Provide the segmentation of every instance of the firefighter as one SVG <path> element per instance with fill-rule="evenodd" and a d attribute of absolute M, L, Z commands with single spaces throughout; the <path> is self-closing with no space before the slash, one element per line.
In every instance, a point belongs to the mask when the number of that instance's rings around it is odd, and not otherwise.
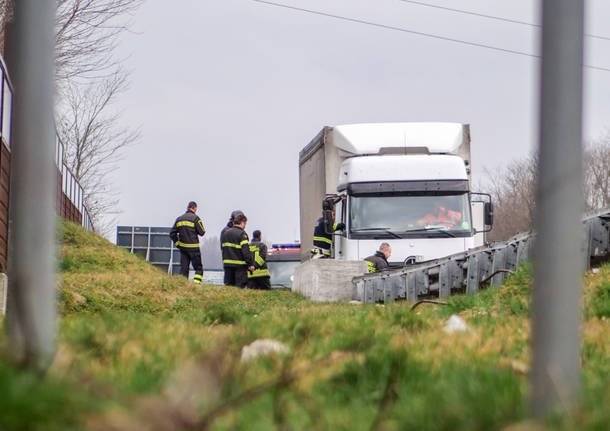
<path fill-rule="evenodd" d="M 322 258 L 330 258 L 331 254 L 331 247 L 333 243 L 332 238 L 332 233 L 326 233 L 324 219 L 322 216 L 317 222 L 317 224 L 314 229 L 313 238 L 313 247 L 311 251 L 311 259 Z M 333 222 L 333 232 L 339 230 L 345 229 L 345 224 L 341 223 Z M 332 218 L 335 219 L 335 211 L 332 209 Z"/>
<path fill-rule="evenodd" d="M 380 245 L 379 250 L 375 254 L 364 259 L 368 265 L 368 269 L 370 273 L 374 273 L 385 269 L 389 267 L 389 264 L 387 260 L 391 255 L 391 246 L 385 242 Z"/>
<path fill-rule="evenodd" d="M 270 273 L 268 269 L 266 261 L 267 257 L 267 248 L 266 244 L 262 242 L 261 230 L 255 230 L 252 234 L 253 238 L 250 244 L 250 250 L 253 255 L 255 269 L 252 273 L 248 273 L 248 287 L 252 289 L 260 289 L 267 290 L 271 288 L 270 277 Z"/>
<path fill-rule="evenodd" d="M 198 284 L 202 283 L 203 268 L 198 236 L 204 236 L 205 230 L 202 221 L 196 214 L 197 206 L 196 202 L 192 201 L 188 203 L 186 212 L 177 218 L 174 223 L 169 235 L 171 239 L 179 250 L 181 258 L 181 275 L 188 278 L 190 265 L 191 263 L 195 271 L 193 282 Z"/>
<path fill-rule="evenodd" d="M 233 222 L 236 216 L 242 214 L 240 215 L 244 215 L 244 213 L 240 210 L 236 210 L 231 213 L 230 218 L 227 224 L 221 231 L 220 237 L 222 237 L 222 236 L 227 229 L 233 226 Z M 222 248 L 222 243 L 221 245 L 221 250 Z"/>
<path fill-rule="evenodd" d="M 432 213 L 428 213 L 422 218 L 417 221 L 418 225 L 422 226 L 435 225 L 442 226 L 450 228 L 456 226 L 461 218 L 461 212 L 453 210 L 450 210 L 441 205 L 436 205 L 436 214 Z"/>
<path fill-rule="evenodd" d="M 252 254 L 250 251 L 248 234 L 244 231 L 247 221 L 247 217 L 242 213 L 235 216 L 231 227 L 227 228 L 222 234 L 221 239 L 223 264 L 225 276 L 224 280 L 225 284 L 245 288 L 248 282 L 247 271 L 253 272 L 255 269 Z"/>

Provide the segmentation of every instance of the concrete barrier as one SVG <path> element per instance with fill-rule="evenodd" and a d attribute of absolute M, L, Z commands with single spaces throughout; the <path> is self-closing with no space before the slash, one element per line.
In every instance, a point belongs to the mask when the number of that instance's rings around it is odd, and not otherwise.
<path fill-rule="evenodd" d="M 352 282 L 353 277 L 362 275 L 368 272 L 368 268 L 366 262 L 362 261 L 347 261 L 327 259 L 316 259 L 305 262 L 298 266 L 295 270 L 292 290 L 302 295 L 307 299 L 318 302 L 346 302 L 354 299 L 354 286 Z"/>

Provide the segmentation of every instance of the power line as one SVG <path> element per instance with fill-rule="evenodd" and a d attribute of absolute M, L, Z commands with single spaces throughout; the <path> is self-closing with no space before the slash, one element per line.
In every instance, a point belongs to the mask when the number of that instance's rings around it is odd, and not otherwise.
<path fill-rule="evenodd" d="M 376 23 L 369 21 L 342 16 L 328 13 L 274 2 L 265 0 L 251 0 L 251 1 L 272 6 L 284 8 L 312 14 L 336 19 L 391 30 L 447 41 L 496 51 L 506 53 L 536 58 L 541 58 L 541 55 L 533 54 L 527 52 L 498 47 L 485 44 L 467 41 L 413 30 L 405 28 Z M 601 71 L 610 72 L 610 68 L 606 68 L 598 66 L 588 65 L 583 65 L 583 67 Z"/>
<path fill-rule="evenodd" d="M 516 24 L 524 25 L 536 28 L 541 28 L 541 25 L 525 21 L 518 20 L 501 17 L 485 14 L 453 8 L 432 4 L 419 1 L 411 0 L 398 0 L 402 2 L 414 4 L 421 6 L 439 9 L 453 12 L 463 14 L 469 15 Z M 610 37 L 602 36 L 586 33 L 585 34 L 587 37 L 610 41 Z"/>
<path fill-rule="evenodd" d="M 540 27 L 540 25 L 528 22 L 490 15 L 458 9 L 437 5 L 418 1 L 412 0 L 398 0 L 402 2 L 410 3 L 422 6 L 439 9 L 464 14 L 476 16 L 491 19 L 502 21 L 534 27 Z"/>

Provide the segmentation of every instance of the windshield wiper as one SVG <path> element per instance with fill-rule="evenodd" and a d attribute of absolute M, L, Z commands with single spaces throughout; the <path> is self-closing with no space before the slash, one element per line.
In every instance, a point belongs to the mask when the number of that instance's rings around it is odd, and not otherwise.
<path fill-rule="evenodd" d="M 423 232 L 436 232 L 443 233 L 450 237 L 454 238 L 457 236 L 451 232 L 442 227 L 425 227 L 423 228 L 413 229 L 402 232 L 400 233 L 404 233 L 406 234 L 410 233 Z"/>
<path fill-rule="evenodd" d="M 375 231 L 379 231 L 385 233 L 386 233 L 398 239 L 402 239 L 399 235 L 392 231 L 387 228 L 378 227 L 374 228 L 366 228 L 352 229 L 351 232 L 362 232 Z"/>

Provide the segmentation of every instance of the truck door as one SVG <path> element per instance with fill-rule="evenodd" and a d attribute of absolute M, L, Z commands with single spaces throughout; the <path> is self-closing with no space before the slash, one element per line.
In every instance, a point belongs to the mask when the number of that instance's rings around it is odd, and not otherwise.
<path fill-rule="evenodd" d="M 492 229 L 493 221 L 493 206 L 490 194 L 484 193 L 471 192 L 471 201 L 473 225 L 474 231 L 477 232 L 474 237 L 474 248 L 486 244 L 486 232 Z"/>
<path fill-rule="evenodd" d="M 334 258 L 340 260 L 344 259 L 343 254 L 343 250 L 344 246 L 343 242 L 346 237 L 347 226 L 346 221 L 346 213 L 345 196 L 343 196 L 341 200 L 335 205 L 335 222 L 340 223 L 346 224 L 346 229 L 342 231 L 336 231 L 333 236 L 334 248 Z"/>
<path fill-rule="evenodd" d="M 476 232 L 479 232 L 474 235 L 474 247 L 478 247 L 485 244 L 485 235 L 484 231 L 485 227 L 484 222 L 484 206 L 482 202 L 478 201 L 473 201 L 471 205 L 472 213 L 472 217 L 473 227 Z"/>

